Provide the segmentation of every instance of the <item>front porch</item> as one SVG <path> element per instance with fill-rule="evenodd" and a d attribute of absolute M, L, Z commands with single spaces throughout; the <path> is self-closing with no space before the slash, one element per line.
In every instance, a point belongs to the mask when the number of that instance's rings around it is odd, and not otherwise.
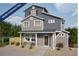
<path fill-rule="evenodd" d="M 36 33 L 32 32 L 28 33 L 29 32 L 21 32 L 20 35 L 20 46 L 21 48 L 22 44 L 26 44 L 27 46 L 27 43 L 31 45 L 34 44 L 34 47 L 43 46 L 43 47 L 47 47 L 55 49 L 56 43 L 56 39 L 55 41 L 56 36 L 55 38 L 56 34 L 57 33 L 50 32 L 46 32 L 48 33 L 44 32 L 40 33 L 42 32 L 34 32 Z"/>

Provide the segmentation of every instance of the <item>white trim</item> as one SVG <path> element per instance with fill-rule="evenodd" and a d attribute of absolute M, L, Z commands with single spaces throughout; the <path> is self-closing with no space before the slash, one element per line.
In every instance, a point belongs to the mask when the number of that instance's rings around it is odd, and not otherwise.
<path fill-rule="evenodd" d="M 55 23 L 55 19 L 50 19 L 49 18 L 48 23 L 51 24 Z"/>
<path fill-rule="evenodd" d="M 58 34 L 56 37 L 65 37 L 65 34 L 66 33 L 61 32 L 59 33 Z M 62 35 L 63 33 L 64 35 Z"/>
<path fill-rule="evenodd" d="M 26 20 L 24 19 L 31 17 L 35 17 L 40 19 L 44 19 L 44 18 L 34 15 L 29 15 L 23 19 L 22 22 Z"/>
<path fill-rule="evenodd" d="M 54 32 L 17 32 L 20 33 L 56 33 Z"/>
<path fill-rule="evenodd" d="M 69 46 L 68 42 L 69 44 L 69 36 L 66 32 L 67 37 L 66 41 L 67 39 L 67 48 Z"/>
<path fill-rule="evenodd" d="M 49 35 L 44 35 L 43 38 L 43 46 L 45 47 L 49 47 Z M 45 36 L 48 36 L 48 45 L 45 45 Z"/>
<path fill-rule="evenodd" d="M 42 31 L 44 27 L 44 22 L 42 20 Z"/>
<path fill-rule="evenodd" d="M 33 9 L 29 12 L 31 12 L 31 15 L 36 15 L 36 9 Z"/>
<path fill-rule="evenodd" d="M 37 33 L 35 33 L 35 38 L 36 48 L 37 46 Z"/>
<path fill-rule="evenodd" d="M 20 48 L 21 46 L 22 40 L 22 36 L 20 32 Z"/>
<path fill-rule="evenodd" d="M 42 24 L 41 20 L 34 20 L 34 28 L 35 27 L 41 27 L 42 25 Z M 38 26 L 35 24 L 36 21 L 40 21 L 40 25 Z"/>
<path fill-rule="evenodd" d="M 42 11 L 42 13 L 47 14 L 53 16 L 60 18 L 63 18 L 61 17 L 60 17 L 53 15 L 49 13 L 47 13 L 44 11 Z"/>
<path fill-rule="evenodd" d="M 61 32 L 62 30 L 62 19 L 61 21 Z"/>
<path fill-rule="evenodd" d="M 25 21 L 23 22 L 22 23 L 22 28 L 27 28 L 30 27 L 30 22 L 29 21 Z M 25 25 L 25 22 L 28 22 L 28 27 Z"/>
<path fill-rule="evenodd" d="M 53 40 L 53 49 L 57 48 L 56 47 L 56 33 L 54 33 L 52 34 L 53 38 L 52 36 Z"/>

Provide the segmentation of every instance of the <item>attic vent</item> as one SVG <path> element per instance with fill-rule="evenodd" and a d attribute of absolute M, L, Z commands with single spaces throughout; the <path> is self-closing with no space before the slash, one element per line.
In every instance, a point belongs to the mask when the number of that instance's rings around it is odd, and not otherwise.
<path fill-rule="evenodd" d="M 34 5 L 32 8 L 33 9 L 35 9 Z"/>

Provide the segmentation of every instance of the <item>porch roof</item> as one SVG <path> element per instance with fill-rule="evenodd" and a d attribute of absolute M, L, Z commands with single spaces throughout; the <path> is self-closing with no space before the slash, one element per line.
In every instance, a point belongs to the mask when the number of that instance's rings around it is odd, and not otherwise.
<path fill-rule="evenodd" d="M 17 32 L 20 33 L 55 33 L 55 31 L 19 31 L 21 32 Z"/>

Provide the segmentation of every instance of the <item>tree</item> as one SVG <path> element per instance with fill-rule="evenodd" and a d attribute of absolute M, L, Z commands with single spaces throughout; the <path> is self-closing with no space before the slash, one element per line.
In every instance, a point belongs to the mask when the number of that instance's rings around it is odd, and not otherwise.
<path fill-rule="evenodd" d="M 77 35 L 78 30 L 75 26 L 74 28 L 67 28 L 66 30 L 70 32 L 69 35 L 70 35 L 69 40 L 70 42 L 69 43 L 77 44 L 77 41 L 78 37 L 77 39 L 78 35 L 77 37 L 78 33 Z"/>
<path fill-rule="evenodd" d="M 7 22 L 3 21 L 1 22 L 0 23 L 0 34 L 1 38 L 3 36 L 19 36 L 18 32 L 21 30 L 20 26 L 19 25 L 17 26 L 18 25 L 13 25 Z"/>
<path fill-rule="evenodd" d="M 2 21 L 1 23 L 0 21 L 0 36 L 9 36 L 9 31 L 11 30 L 11 26 L 12 26 L 10 23 Z"/>

